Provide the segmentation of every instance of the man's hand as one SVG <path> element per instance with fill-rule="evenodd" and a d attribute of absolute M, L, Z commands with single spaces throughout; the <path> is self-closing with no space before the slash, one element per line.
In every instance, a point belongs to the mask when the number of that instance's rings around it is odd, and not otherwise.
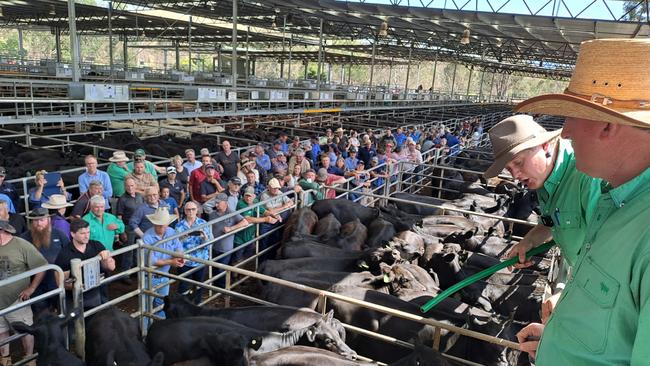
<path fill-rule="evenodd" d="M 558 291 L 558 293 L 553 295 L 545 300 L 542 304 L 541 310 L 541 314 L 542 324 L 546 324 L 556 305 L 562 293 Z"/>
<path fill-rule="evenodd" d="M 170 265 L 174 267 L 183 267 L 185 264 L 185 259 L 181 258 L 174 258 L 170 259 Z"/>
<path fill-rule="evenodd" d="M 109 225 L 108 224 L 107 229 L 112 231 L 114 230 L 117 230 L 118 229 L 118 225 L 114 223 Z"/>
<path fill-rule="evenodd" d="M 533 247 L 532 243 L 525 239 L 523 239 L 511 248 L 502 259 L 506 260 L 514 257 L 518 257 L 519 262 L 514 265 L 514 268 L 520 269 L 529 267 L 533 264 L 531 260 L 526 261 L 526 252 L 532 249 Z M 511 265 L 507 269 L 512 270 Z"/>
<path fill-rule="evenodd" d="M 224 233 L 228 233 L 233 230 L 232 229 L 232 228 L 228 226 L 226 226 L 222 229 Z"/>
<path fill-rule="evenodd" d="M 111 256 L 109 251 L 108 250 L 104 250 L 100 252 L 99 255 L 101 259 L 102 260 L 104 261 L 110 258 Z"/>
<path fill-rule="evenodd" d="M 278 220 L 272 216 L 266 216 L 266 222 L 270 224 L 274 224 L 278 222 Z"/>
<path fill-rule="evenodd" d="M 536 356 L 537 348 L 544 329 L 544 325 L 537 323 L 532 323 L 525 327 L 516 335 L 519 343 L 521 351 L 529 353 L 533 358 Z"/>
<path fill-rule="evenodd" d="M 25 289 L 20 293 L 19 298 L 21 301 L 25 301 L 29 299 L 34 292 L 36 290 L 30 286 Z"/>

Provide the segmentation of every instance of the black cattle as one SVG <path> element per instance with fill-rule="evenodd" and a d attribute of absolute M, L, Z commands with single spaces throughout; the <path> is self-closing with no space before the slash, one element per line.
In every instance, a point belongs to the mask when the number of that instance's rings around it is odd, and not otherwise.
<path fill-rule="evenodd" d="M 164 353 L 164 365 L 170 365 L 174 363 L 208 356 L 216 364 L 245 365 L 248 358 L 256 354 L 268 352 L 294 345 L 304 336 L 313 342 L 314 326 L 282 333 L 257 330 L 228 320 L 212 317 L 201 316 L 175 319 L 167 319 L 155 322 L 149 330 L 146 340 L 147 348 L 151 354 Z M 230 360 L 224 356 L 233 353 L 242 355 L 241 357 Z M 214 357 L 222 357 L 219 363 Z"/>
<path fill-rule="evenodd" d="M 389 364 L 389 366 L 452 366 L 452 363 L 438 352 L 429 347 L 421 345 L 419 342 L 416 342 L 414 350 L 410 354 L 395 362 Z"/>
<path fill-rule="evenodd" d="M 318 215 L 319 219 L 323 218 L 329 214 L 333 214 L 340 223 L 345 224 L 358 218 L 364 225 L 369 225 L 373 220 L 379 216 L 379 209 L 373 208 L 365 207 L 358 203 L 345 199 L 326 199 L 316 201 L 311 207 L 314 212 Z"/>
<path fill-rule="evenodd" d="M 334 215 L 330 213 L 319 219 L 314 228 L 313 234 L 317 236 L 324 242 L 326 242 L 337 237 L 341 227 L 341 223 L 338 221 Z"/>
<path fill-rule="evenodd" d="M 52 314 L 47 314 L 41 317 L 35 324 L 30 326 L 20 322 L 11 323 L 12 328 L 17 332 L 26 333 L 33 335 L 35 340 L 35 350 L 38 354 L 36 361 L 38 365 L 59 366 L 84 366 L 84 362 L 65 348 L 65 336 L 62 329 L 73 319 L 77 316 L 77 311 L 72 311 L 68 316 L 61 318 Z"/>
<path fill-rule="evenodd" d="M 400 210 L 392 204 L 388 204 L 390 205 L 380 206 L 380 217 L 385 220 L 391 223 L 394 227 L 397 232 L 411 230 L 417 225 L 421 222 L 422 217 L 418 215 L 411 215 L 404 212 Z"/>
<path fill-rule="evenodd" d="M 376 248 L 384 245 L 388 243 L 396 235 L 396 231 L 393 224 L 387 221 L 382 218 L 377 218 L 371 222 L 371 223 L 368 227 L 368 237 L 366 241 L 366 248 Z"/>
<path fill-rule="evenodd" d="M 114 361 L 119 365 L 146 365 L 151 361 L 145 345 L 140 339 L 140 329 L 137 321 L 115 307 L 110 307 L 92 316 L 86 324 L 86 342 L 85 346 L 86 360 L 92 365 L 100 365 L 105 363 L 107 355 L 112 351 L 114 355 Z"/>
<path fill-rule="evenodd" d="M 114 350 L 110 350 L 106 356 L 106 361 L 105 366 L 126 365 L 146 365 L 139 363 L 132 363 L 128 362 L 124 363 L 119 363 L 116 361 L 115 352 Z M 163 366 L 164 362 L 164 355 L 162 352 L 158 352 L 152 359 L 150 363 L 146 364 L 148 366 Z"/>
<path fill-rule="evenodd" d="M 368 366 L 377 364 L 356 361 L 352 361 L 332 352 L 316 348 L 301 346 L 291 346 L 283 349 L 255 356 L 250 361 L 250 366 L 312 366 L 316 365 L 321 366 Z"/>
<path fill-rule="evenodd" d="M 412 202 L 391 201 L 398 209 L 408 214 L 420 215 L 421 216 L 440 215 L 442 210 L 438 208 L 429 207 L 420 205 L 419 203 L 434 205 L 442 205 L 445 201 L 441 199 L 403 192 L 396 192 L 390 196 L 403 200 L 411 201 Z"/>
<path fill-rule="evenodd" d="M 268 260 L 262 263 L 260 266 L 259 272 L 270 276 L 274 276 L 283 271 L 313 270 L 354 272 L 358 267 L 358 257 L 343 257 L 341 258 L 302 258 L 279 260 Z"/>
<path fill-rule="evenodd" d="M 198 316 L 205 316 L 216 317 L 232 321 L 251 328 L 267 331 L 284 332 L 301 329 L 310 326 L 317 325 L 314 329 L 314 342 L 310 344 L 352 358 L 356 353 L 345 344 L 345 330 L 340 322 L 334 318 L 331 312 L 324 316 L 311 310 L 280 306 L 258 306 L 216 309 L 197 306 L 183 296 L 166 296 L 165 301 L 165 314 L 170 318 L 180 318 Z"/>
<path fill-rule="evenodd" d="M 358 256 L 360 259 L 363 255 L 363 252 L 354 252 L 339 248 L 324 244 L 319 242 L 307 240 L 301 240 L 295 237 L 293 241 L 283 244 L 278 251 L 278 259 L 303 258 L 308 257 L 329 258 Z"/>
<path fill-rule="evenodd" d="M 368 232 L 366 226 L 362 224 L 359 219 L 355 219 L 342 225 L 338 236 L 330 240 L 328 244 L 341 248 L 348 251 L 360 251 L 365 243 L 368 235 Z"/>
<path fill-rule="evenodd" d="M 285 224 L 283 234 L 283 242 L 284 242 L 297 235 L 310 235 L 319 219 L 314 212 L 308 207 L 303 207 L 293 212 Z"/>

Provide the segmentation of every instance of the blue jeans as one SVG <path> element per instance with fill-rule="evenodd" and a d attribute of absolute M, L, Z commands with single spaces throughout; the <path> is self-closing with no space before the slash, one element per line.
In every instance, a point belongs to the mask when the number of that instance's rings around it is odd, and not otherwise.
<path fill-rule="evenodd" d="M 163 277 L 153 276 L 152 284 L 154 287 L 164 283 L 168 283 L 169 281 L 167 277 Z M 156 290 L 156 293 L 162 296 L 166 296 L 169 295 L 169 284 Z M 153 306 L 154 308 L 164 304 L 164 298 L 154 297 L 153 302 Z M 156 311 L 155 315 L 164 318 L 166 317 L 164 312 L 165 311 L 161 310 L 157 312 Z"/>

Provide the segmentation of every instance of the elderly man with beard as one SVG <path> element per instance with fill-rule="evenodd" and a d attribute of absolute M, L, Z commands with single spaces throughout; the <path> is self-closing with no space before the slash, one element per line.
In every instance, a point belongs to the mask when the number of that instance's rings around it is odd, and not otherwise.
<path fill-rule="evenodd" d="M 22 238 L 32 243 L 50 265 L 54 263 L 62 247 L 67 246 L 71 243 L 68 238 L 63 232 L 52 227 L 51 222 L 51 217 L 46 208 L 38 208 L 33 210 L 26 216 L 29 221 L 29 227 L 28 231 L 21 235 Z M 48 271 L 32 296 L 37 296 L 57 288 L 53 271 Z M 50 298 L 42 302 L 35 303 L 33 306 L 34 313 L 39 314 L 43 311 L 48 310 L 57 306 L 57 302 L 56 298 Z"/>
<path fill-rule="evenodd" d="M 0 221 L 0 281 L 47 264 L 47 261 L 32 244 L 21 238 L 13 236 L 17 232 L 7 221 Z M 16 282 L 0 287 L 0 308 L 4 309 L 8 307 L 30 298 L 44 277 L 45 272 L 41 272 L 31 278 L 28 277 Z M 0 340 L 4 340 L 9 337 L 11 328 L 9 323 L 20 321 L 28 325 L 33 324 L 33 314 L 30 306 L 25 306 L 0 317 Z M 30 335 L 25 335 L 21 340 L 25 354 L 30 356 L 33 352 L 34 338 Z M 0 362 L 5 365 L 11 365 L 9 343 L 0 347 L 1 357 Z"/>
<path fill-rule="evenodd" d="M 125 226 L 123 222 L 115 216 L 105 211 L 104 203 L 101 200 L 101 196 L 93 196 L 90 203 L 91 209 L 89 213 L 83 216 L 82 218 L 90 224 L 90 239 L 98 241 L 104 245 L 104 247 L 110 251 L 114 250 L 113 245 L 117 236 L 125 231 Z"/>

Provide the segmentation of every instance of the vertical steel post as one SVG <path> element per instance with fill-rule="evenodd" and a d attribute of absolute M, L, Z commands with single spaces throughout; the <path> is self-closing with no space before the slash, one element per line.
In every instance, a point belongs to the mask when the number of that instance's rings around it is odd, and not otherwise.
<path fill-rule="evenodd" d="M 287 21 L 287 17 L 285 14 L 283 17 L 282 43 L 282 54 L 280 60 L 280 79 L 284 79 L 284 64 L 285 44 L 285 38 Z"/>
<path fill-rule="evenodd" d="M 319 36 L 318 62 L 317 71 L 317 93 L 320 101 L 321 81 L 322 64 L 323 54 L 323 20 L 321 17 L 320 21 Z M 316 107 L 320 106 L 320 103 L 318 102 Z"/>
<path fill-rule="evenodd" d="M 470 67 L 470 71 L 468 83 L 466 93 L 466 99 L 469 99 L 469 95 L 471 84 L 472 77 L 473 71 L 473 67 L 474 66 Z"/>
<path fill-rule="evenodd" d="M 374 69 L 376 53 L 376 47 L 377 39 L 376 37 L 372 45 L 371 64 L 369 81 L 368 96 L 368 105 L 370 105 L 370 101 L 372 97 L 372 89 L 373 85 Z"/>
<path fill-rule="evenodd" d="M 413 43 L 411 43 L 411 45 L 409 49 L 408 59 L 407 68 L 406 78 L 404 90 L 404 97 L 405 101 L 407 99 L 408 91 L 409 79 L 410 75 L 410 71 L 412 55 Z"/>
<path fill-rule="evenodd" d="M 451 97 L 453 100 L 454 91 L 455 87 L 455 83 L 457 67 L 457 63 L 454 63 L 454 67 L 452 79 L 451 88 Z"/>
<path fill-rule="evenodd" d="M 188 31 L 188 73 L 190 73 L 191 75 L 192 69 L 192 38 L 191 34 L 192 26 L 192 17 L 190 14 L 189 18 Z"/>
<path fill-rule="evenodd" d="M 180 41 L 176 40 L 174 45 L 175 47 L 175 69 L 178 71 L 180 71 L 180 49 L 179 42 Z"/>
<path fill-rule="evenodd" d="M 431 88 L 432 94 L 435 90 L 435 83 L 437 67 L 438 55 L 438 53 L 436 53 L 433 66 L 433 72 Z"/>
<path fill-rule="evenodd" d="M 58 26 L 55 29 L 55 41 L 56 55 L 56 59 L 57 63 L 61 63 L 61 30 Z"/>
<path fill-rule="evenodd" d="M 245 84 L 248 85 L 248 80 L 250 72 L 249 53 L 249 40 L 250 26 L 247 26 L 245 46 L 245 66 Z"/>
<path fill-rule="evenodd" d="M 237 0 L 233 0 L 232 17 L 233 21 L 232 38 L 232 59 L 231 63 L 232 85 L 233 91 L 237 96 L 237 78 L 238 80 L 237 71 L 237 40 L 238 6 Z M 235 100 L 232 106 L 233 112 L 237 112 L 237 104 Z"/>
<path fill-rule="evenodd" d="M 483 98 L 482 99 L 483 93 L 483 84 L 485 71 L 484 68 L 481 72 L 480 82 L 479 95 L 479 102 L 481 102 Z"/>
<path fill-rule="evenodd" d="M 80 53 L 78 40 L 78 36 L 76 26 L 76 17 L 75 0 L 68 0 L 68 22 L 70 37 L 70 52 L 71 56 L 72 78 L 72 82 L 79 82 L 80 78 Z M 80 106 L 77 104 L 74 105 L 78 108 L 78 114 L 80 111 Z"/>
<path fill-rule="evenodd" d="M 114 75 L 114 60 L 113 55 L 114 51 L 113 46 L 112 21 L 112 12 L 113 8 L 112 1 L 109 1 L 108 8 L 108 26 L 109 48 L 109 70 L 111 81 L 113 81 Z"/>
<path fill-rule="evenodd" d="M 71 268 L 71 275 L 74 280 L 72 295 L 73 303 L 73 309 L 81 309 L 74 321 L 75 347 L 76 352 L 82 359 L 85 358 L 85 325 L 83 313 L 83 277 L 82 272 L 81 259 L 76 258 L 71 260 L 70 264 Z"/>

